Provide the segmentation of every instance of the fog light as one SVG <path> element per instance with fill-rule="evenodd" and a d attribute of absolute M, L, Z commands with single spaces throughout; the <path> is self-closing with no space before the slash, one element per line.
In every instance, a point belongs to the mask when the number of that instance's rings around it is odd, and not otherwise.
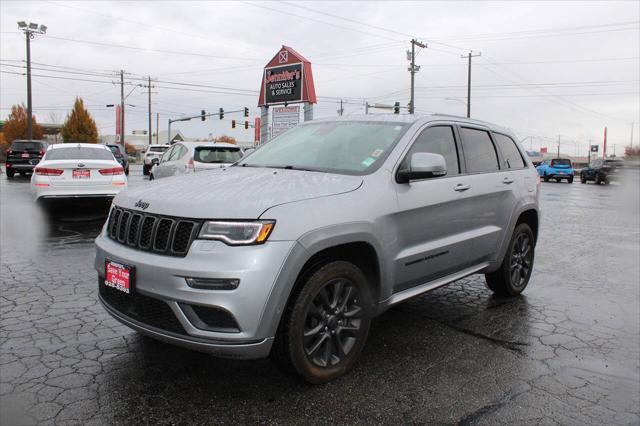
<path fill-rule="evenodd" d="M 192 288 L 210 290 L 234 290 L 239 286 L 240 280 L 238 279 L 209 278 L 189 278 L 185 278 L 188 285 Z"/>

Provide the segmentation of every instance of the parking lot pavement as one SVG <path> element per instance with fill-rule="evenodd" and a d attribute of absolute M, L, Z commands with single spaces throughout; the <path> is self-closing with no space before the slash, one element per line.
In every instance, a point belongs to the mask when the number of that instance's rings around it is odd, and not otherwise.
<path fill-rule="evenodd" d="M 474 276 L 405 303 L 385 313 L 374 322 L 365 350 L 355 372 L 324 386 L 309 386 L 277 369 L 271 362 L 221 360 L 144 338 L 110 318 L 97 302 L 97 284 L 93 264 L 93 240 L 105 219 L 106 207 L 66 205 L 54 215 L 37 212 L 30 201 L 28 179 L 9 180 L 0 175 L 1 252 L 0 313 L 0 424 L 227 423 L 381 423 L 640 424 L 640 227 L 639 202 L 640 174 L 633 171 L 622 185 L 610 186 L 547 183 L 542 185 L 543 216 L 533 278 L 524 296 L 513 299 L 497 299 L 485 288 L 482 276 Z M 130 186 L 147 185 L 139 168 L 132 168 Z"/>

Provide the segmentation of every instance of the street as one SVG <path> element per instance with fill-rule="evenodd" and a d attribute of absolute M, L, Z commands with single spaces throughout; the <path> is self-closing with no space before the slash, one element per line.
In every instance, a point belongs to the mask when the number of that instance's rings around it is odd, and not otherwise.
<path fill-rule="evenodd" d="M 5 172 L 0 177 L 1 238 L 0 327 L 0 424 L 101 424 L 344 423 L 575 424 L 640 424 L 640 215 L 640 172 L 628 170 L 621 184 L 542 183 L 542 221 L 533 277 L 523 296 L 510 299 L 495 298 L 485 286 L 483 276 L 475 275 L 406 302 L 375 319 L 364 352 L 354 371 L 333 383 L 311 387 L 297 377 L 284 373 L 268 360 L 252 361 L 224 360 L 164 344 L 139 335 L 110 317 L 98 302 L 93 241 L 104 223 L 108 206 L 65 204 L 54 211 L 42 212 L 31 202 L 28 177 L 7 180 Z M 149 184 L 139 166 L 131 166 L 130 188 Z"/>

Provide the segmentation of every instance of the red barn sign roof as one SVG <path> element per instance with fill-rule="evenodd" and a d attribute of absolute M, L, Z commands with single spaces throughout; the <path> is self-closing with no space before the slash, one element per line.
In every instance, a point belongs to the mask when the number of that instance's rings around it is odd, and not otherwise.
<path fill-rule="evenodd" d="M 279 51 L 267 64 L 264 69 L 258 106 L 265 106 L 277 104 L 287 104 L 304 102 L 317 103 L 311 67 L 311 63 L 307 59 L 291 48 L 283 45 Z"/>

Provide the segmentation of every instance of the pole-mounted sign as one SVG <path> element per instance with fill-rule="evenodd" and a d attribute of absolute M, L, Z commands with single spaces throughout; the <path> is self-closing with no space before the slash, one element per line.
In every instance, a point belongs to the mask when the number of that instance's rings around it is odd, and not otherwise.
<path fill-rule="evenodd" d="M 311 65 L 307 59 L 288 46 L 283 46 L 276 55 L 266 64 L 263 74 L 258 105 L 262 108 L 261 133 L 261 144 L 268 141 L 269 118 L 268 109 L 270 105 L 285 105 L 300 103 L 304 103 L 304 119 L 307 121 L 313 119 L 312 104 L 317 103 Z"/>

